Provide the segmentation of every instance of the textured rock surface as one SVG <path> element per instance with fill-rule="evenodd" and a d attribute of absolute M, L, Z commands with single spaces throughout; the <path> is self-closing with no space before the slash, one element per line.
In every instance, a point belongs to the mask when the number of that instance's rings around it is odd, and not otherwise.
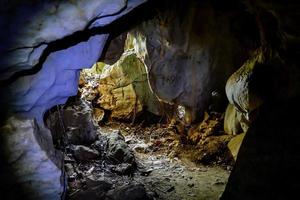
<path fill-rule="evenodd" d="M 79 69 L 91 67 L 101 56 L 110 31 L 103 31 L 102 27 L 106 27 L 114 21 L 125 15 L 147 0 L 92 0 L 88 1 L 82 0 L 74 1 L 1 1 L 0 27 L 1 31 L 0 36 L 0 91 L 1 95 L 0 102 L 1 113 L 12 112 L 31 118 L 36 118 L 39 124 L 43 124 L 43 116 L 46 110 L 56 105 L 65 103 L 69 96 L 76 95 L 78 87 Z M 15 130 L 11 130 L 10 146 L 3 146 L 1 140 L 1 147 L 7 148 L 12 156 L 18 156 L 13 151 L 24 148 L 19 159 L 13 158 L 7 161 L 14 161 L 10 168 L 6 167 L 0 173 L 10 172 L 11 177 L 1 175 L 1 192 L 8 193 L 17 186 L 21 191 L 23 187 L 25 192 L 16 193 L 9 199 L 26 199 L 27 194 L 29 199 L 60 199 L 63 189 L 61 183 L 61 171 L 48 159 L 46 152 L 50 153 L 48 148 L 44 152 L 36 142 L 33 136 L 35 130 L 30 130 L 29 124 L 26 130 L 22 130 L 22 123 L 14 125 Z M 51 136 L 40 141 L 52 142 Z M 2 186 L 5 181 L 12 181 L 12 183 Z M 25 143 L 21 138 L 24 137 Z"/>
<path fill-rule="evenodd" d="M 53 136 L 54 140 L 58 140 L 63 138 L 64 130 L 69 142 L 76 145 L 83 144 L 89 144 L 93 143 L 96 139 L 97 135 L 96 134 L 96 128 L 93 121 L 92 116 L 92 110 L 86 105 L 79 100 L 66 108 L 62 108 L 56 107 L 58 109 L 52 109 L 55 111 L 50 111 L 49 116 L 46 121 L 46 123 L 50 130 Z"/>
<path fill-rule="evenodd" d="M 226 93 L 230 103 L 236 106 L 238 110 L 246 115 L 247 115 L 252 111 L 258 108 L 262 103 L 262 99 L 258 95 L 253 92 L 258 91 L 256 90 L 251 90 L 250 86 L 251 82 L 249 81 L 253 80 L 253 76 L 254 68 L 258 66 L 258 63 L 263 63 L 263 53 L 260 51 L 252 58 L 245 62 L 245 64 L 240 68 L 232 75 L 231 75 L 226 84 Z"/>
<path fill-rule="evenodd" d="M 1 198 L 8 199 L 43 199 L 47 200 L 60 199 L 64 191 L 63 180 L 64 178 L 61 169 L 61 155 L 56 153 L 53 146 L 50 131 L 46 129 L 39 128 L 36 122 L 32 119 L 22 119 L 11 117 L 7 122 L 7 124 L 0 129 L 1 149 L 1 169 L 0 173 L 1 177 L 0 189 L 1 193 Z M 3 181 L 7 179 L 7 183 Z"/>
<path fill-rule="evenodd" d="M 82 161 L 87 161 L 95 159 L 100 155 L 98 151 L 94 150 L 82 145 L 78 145 L 76 146 L 75 146 L 73 150 L 74 152 L 74 156 L 77 160 Z"/>
<path fill-rule="evenodd" d="M 99 108 L 94 108 L 93 111 L 93 117 L 96 122 L 100 122 L 104 119 L 105 113 L 105 111 L 103 109 Z"/>
<path fill-rule="evenodd" d="M 177 6 L 170 5 L 166 11 L 162 11 L 159 16 L 143 24 L 132 32 L 137 41 L 134 46 L 140 58 L 144 60 L 148 68 L 149 74 L 149 78 L 153 91 L 157 94 L 159 98 L 170 103 L 178 104 L 188 108 L 191 112 L 191 121 L 202 117 L 205 110 L 207 110 L 211 99 L 213 91 L 219 91 L 222 97 L 221 100 L 225 98 L 223 91 L 223 86 L 230 75 L 234 70 L 234 66 L 237 66 L 239 62 L 236 58 L 242 58 L 241 44 L 238 40 L 234 38 L 231 28 L 231 23 L 238 23 L 238 16 L 243 14 L 228 5 L 223 4 L 221 9 L 213 3 L 203 3 L 190 1 L 180 2 Z M 252 22 L 249 22 L 248 26 L 252 27 Z"/>
<path fill-rule="evenodd" d="M 159 103 L 157 99 L 151 90 L 148 84 L 148 80 L 147 73 L 146 69 L 142 61 L 137 58 L 136 54 L 129 50 L 123 54 L 121 59 L 115 64 L 111 66 L 107 65 L 104 68 L 100 77 L 98 90 L 100 94 L 98 101 L 99 106 L 107 110 L 111 110 L 111 117 L 115 118 L 124 119 L 130 119 L 141 111 L 146 107 L 148 111 L 157 114 L 159 113 Z"/>
<path fill-rule="evenodd" d="M 125 32 L 120 35 L 112 40 L 108 42 L 107 43 L 107 47 L 108 45 L 106 52 L 105 50 L 105 55 L 103 55 L 101 60 L 103 60 L 103 62 L 107 64 L 112 65 L 119 60 L 122 55 L 124 51 L 125 41 L 126 41 L 127 33 Z"/>
<path fill-rule="evenodd" d="M 225 114 L 224 121 L 224 130 L 227 134 L 236 135 L 242 132 L 242 130 L 239 119 L 239 115 L 241 115 L 232 104 L 229 104 L 227 107 Z"/>
<path fill-rule="evenodd" d="M 181 1 L 176 12 L 167 12 L 142 26 L 138 32 L 147 37 L 146 46 L 147 54 L 141 54 L 148 67 L 151 85 L 160 98 L 166 101 L 182 105 L 192 112 L 191 119 L 195 119 L 197 114 L 201 115 L 206 108 L 212 91 L 223 88 L 226 78 L 232 71 L 231 67 L 240 66 L 244 62 L 243 49 L 247 55 L 257 45 L 270 45 L 271 49 L 280 52 L 286 66 L 278 71 L 287 78 L 278 80 L 269 75 L 270 69 L 263 66 L 264 74 L 254 92 L 273 106 L 260 114 L 247 136 L 236 166 L 224 195 L 224 199 L 292 199 L 294 194 L 298 195 L 299 182 L 294 176 L 299 170 L 294 166 L 299 166 L 298 143 L 299 139 L 297 118 L 285 117 L 289 112 L 299 113 L 299 99 L 294 102 L 277 101 L 291 97 L 285 93 L 290 89 L 277 90 L 278 86 L 286 84 L 294 85 L 295 90 L 299 95 L 299 28 L 299 2 L 294 0 L 280 1 L 270 1 L 256 0 L 242 5 L 238 0 L 224 3 L 217 1 L 208 4 L 202 0 L 189 7 L 187 1 Z M 38 121 L 42 122 L 43 112 L 54 105 L 64 103 L 68 96 L 77 93 L 78 70 L 83 67 L 89 67 L 99 58 L 105 42 L 108 37 L 108 32 L 94 32 L 129 11 L 143 1 L 132 0 L 126 1 L 82 1 L 19 1 L 15 1 L 12 7 L 1 6 L 0 22 L 1 80 L 6 79 L 5 84 L 0 93 L 7 95 L 1 99 L 1 113 L 10 104 L 12 110 L 29 116 L 37 117 Z M 230 92 L 229 99 L 240 111 L 249 112 L 261 105 L 256 101 L 252 102 L 248 95 L 247 80 L 241 86 Z M 248 77 L 246 68 L 240 73 Z M 268 85 L 264 87 L 265 83 L 274 84 L 272 90 Z M 10 84 L 18 75 L 23 77 Z M 276 102 L 269 101 L 275 95 Z M 239 101 L 239 96 L 243 97 L 246 101 Z M 290 69 L 289 74 L 284 70 Z M 283 188 L 288 185 L 288 189 Z M 239 94 L 235 95 L 236 90 Z"/>
<path fill-rule="evenodd" d="M 112 163 L 118 164 L 119 163 L 130 163 L 130 164 L 134 163 L 135 159 L 133 153 L 129 148 L 125 141 L 125 138 L 123 137 L 119 131 L 115 131 L 108 135 L 107 151 L 107 155 L 108 159 L 110 159 Z"/>
<path fill-rule="evenodd" d="M 101 32 L 100 27 L 104 27 L 119 18 L 123 16 L 145 1 L 104 0 L 98 1 L 99 0 L 88 1 L 78 0 L 76 1 L 53 2 L 51 1 L 41 1 L 37 3 L 19 3 L 17 8 L 11 7 L 12 11 L 5 11 L 1 13 L 0 23 L 1 29 L 6 31 L 1 32 L 1 72 L 1 80 L 6 80 L 2 83 L 8 84 L 0 92 L 7 91 L 5 98 L 1 98 L 1 109 L 6 110 L 8 103 L 12 111 L 22 113 L 28 116 L 35 117 L 41 122 L 43 114 L 46 110 L 57 104 L 61 104 L 65 102 L 68 97 L 76 94 L 79 75 L 79 69 L 86 67 L 91 67 L 100 57 L 109 34 Z M 11 12 L 18 13 L 11 19 Z M 6 39 L 8 35 L 12 35 L 11 39 Z M 16 79 L 13 83 L 10 82 Z"/>

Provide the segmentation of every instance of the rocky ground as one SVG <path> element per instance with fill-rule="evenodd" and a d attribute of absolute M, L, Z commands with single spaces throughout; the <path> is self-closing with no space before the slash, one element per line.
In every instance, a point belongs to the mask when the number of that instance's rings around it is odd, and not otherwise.
<path fill-rule="evenodd" d="M 61 130 L 63 125 L 65 132 L 63 138 L 56 136 L 53 141 L 59 149 L 65 150 L 65 171 L 68 177 L 67 182 L 67 199 L 109 199 L 120 200 L 126 199 L 130 200 L 139 199 L 166 199 L 170 200 L 185 199 L 218 199 L 225 187 L 231 168 L 230 159 L 222 156 L 224 152 L 221 147 L 215 144 L 215 138 L 210 142 L 210 137 L 201 145 L 183 144 L 182 136 L 177 133 L 176 127 L 161 123 L 145 123 L 144 121 L 133 123 L 113 121 L 107 122 L 99 126 L 92 120 L 92 111 L 88 102 L 80 100 L 72 103 L 62 108 L 57 108 L 52 111 L 47 123 L 55 137 L 55 130 Z M 210 136 L 215 137 L 222 138 L 222 136 Z"/>
<path fill-rule="evenodd" d="M 188 114 L 182 106 L 174 107 L 161 104 L 151 92 L 147 85 L 146 79 L 136 82 L 144 74 L 137 70 L 128 72 L 128 58 L 131 66 L 133 62 L 141 72 L 144 66 L 138 62 L 133 54 L 129 52 L 129 58 L 126 56 L 111 67 L 98 63 L 91 69 L 82 71 L 79 86 L 79 96 L 69 99 L 66 105 L 54 107 L 46 116 L 46 123 L 51 130 L 56 147 L 65 153 L 65 170 L 67 177 L 67 199 L 141 200 L 148 199 L 171 200 L 181 200 L 218 199 L 224 189 L 234 161 L 227 144 L 233 138 L 233 134 L 226 134 L 224 130 L 224 113 L 212 112 L 206 112 L 201 122 L 191 125 L 187 125 L 183 122 Z M 127 77 L 130 73 L 137 77 Z M 132 85 L 131 90 L 127 90 L 128 85 Z"/>
<path fill-rule="evenodd" d="M 224 114 L 213 111 L 206 112 L 201 122 L 190 125 L 186 124 L 189 114 L 182 106 L 165 105 L 153 95 L 147 85 L 147 79 L 143 78 L 143 64 L 130 52 L 112 66 L 108 66 L 98 63 L 91 69 L 82 72 L 79 84 L 79 95 L 70 99 L 65 105 L 55 107 L 46 114 L 45 121 L 53 136 L 53 141 L 57 149 L 64 151 L 64 168 L 67 176 L 66 193 L 67 199 L 141 200 L 150 199 L 169 200 L 218 199 L 224 190 L 234 160 L 227 145 L 236 133 L 228 134 L 224 130 Z M 138 67 L 134 72 L 128 70 L 129 64 Z M 127 86 L 132 85 L 129 91 Z"/>
<path fill-rule="evenodd" d="M 97 130 L 98 134 L 98 140 L 89 147 L 83 146 L 71 146 L 67 147 L 74 153 L 67 154 L 65 161 L 65 166 L 69 177 L 68 182 L 68 195 L 69 199 L 138 199 L 166 199 L 170 200 L 185 199 L 217 199 L 224 189 L 229 173 L 229 166 L 227 170 L 218 166 L 205 166 L 193 163 L 185 157 L 179 158 L 173 154 L 175 151 L 168 152 L 172 145 L 179 145 L 178 141 L 171 135 L 164 138 L 159 135 L 151 135 L 155 139 L 149 138 L 147 139 L 143 136 L 136 134 L 130 127 L 123 124 L 115 124 L 113 129 L 111 125 L 102 127 Z M 125 133 L 125 137 L 121 137 L 121 133 Z"/>

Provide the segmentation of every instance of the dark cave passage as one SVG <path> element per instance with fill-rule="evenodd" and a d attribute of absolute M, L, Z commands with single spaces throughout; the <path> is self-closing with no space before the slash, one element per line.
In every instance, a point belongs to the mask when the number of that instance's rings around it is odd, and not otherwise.
<path fill-rule="evenodd" d="M 212 104 L 201 122 L 192 125 L 186 123 L 186 110 L 184 106 L 162 102 L 151 90 L 147 74 L 147 69 L 140 56 L 145 52 L 138 47 L 147 41 L 139 41 L 133 34 L 129 33 L 111 42 L 111 45 L 120 45 L 113 48 L 119 50 L 123 47 L 123 52 L 119 59 L 111 65 L 100 62 L 96 63 L 91 69 L 83 69 L 80 75 L 78 92 L 77 96 L 71 97 L 65 105 L 55 106 L 46 113 L 45 122 L 51 132 L 56 148 L 64 153 L 65 172 L 68 176 L 67 191 L 67 199 L 178 199 L 216 199 L 223 193 L 229 174 L 234 162 L 233 151 L 238 151 L 238 147 L 231 146 L 232 155 L 227 144 L 234 136 L 224 132 L 224 117 L 225 113 L 217 112 L 217 106 Z M 240 137 L 236 137 L 237 141 L 233 145 L 241 145 Z M 121 52 L 111 52 L 110 59 Z M 132 189 L 136 193 L 130 193 Z"/>
<path fill-rule="evenodd" d="M 299 22 L 297 18 L 300 6 L 297 1 L 235 0 L 226 1 L 116 0 L 86 0 L 63 1 L 31 0 L 24 2 L 16 0 L 0 2 L 0 74 L 0 106 L 1 112 L 0 143 L 0 199 L 83 199 L 126 200 L 156 199 L 160 200 L 237 199 L 291 199 L 296 194 L 299 187 L 297 167 L 300 163 L 298 122 L 300 81 L 299 59 Z"/>

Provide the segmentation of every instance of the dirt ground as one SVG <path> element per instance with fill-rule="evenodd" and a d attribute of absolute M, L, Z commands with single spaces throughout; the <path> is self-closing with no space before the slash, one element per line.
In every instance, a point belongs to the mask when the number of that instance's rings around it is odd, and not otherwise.
<path fill-rule="evenodd" d="M 77 166 L 82 170 L 81 178 L 77 178 L 79 184 L 74 184 L 74 182 L 69 182 L 69 198 L 71 199 L 79 191 L 83 188 L 82 183 L 85 178 L 91 176 L 96 176 L 98 180 L 101 179 L 113 183 L 114 188 L 131 183 L 135 183 L 144 185 L 148 193 L 152 195 L 154 199 L 163 200 L 193 200 L 218 199 L 224 190 L 232 166 L 223 164 L 221 165 L 215 164 L 205 165 L 191 161 L 192 156 L 195 151 L 190 150 L 180 143 L 180 137 L 171 129 L 158 124 L 147 127 L 116 122 L 112 122 L 99 127 L 98 134 L 104 136 L 111 134 L 115 130 L 120 130 L 125 137 L 125 140 L 129 147 L 134 153 L 137 165 L 137 169 L 132 175 L 119 175 L 112 173 L 108 170 L 104 170 L 98 163 L 88 163 Z"/>

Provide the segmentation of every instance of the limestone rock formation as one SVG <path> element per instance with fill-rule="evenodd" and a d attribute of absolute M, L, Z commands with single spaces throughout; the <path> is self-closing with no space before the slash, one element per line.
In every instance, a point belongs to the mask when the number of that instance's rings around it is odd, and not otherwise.
<path fill-rule="evenodd" d="M 239 119 L 239 115 L 241 115 L 232 104 L 229 104 L 227 107 L 225 114 L 224 121 L 224 130 L 227 134 L 236 135 L 242 132 L 241 124 L 240 123 Z"/>
<path fill-rule="evenodd" d="M 80 69 L 91 67 L 100 58 L 107 39 L 109 37 L 109 33 L 101 31 L 101 28 L 107 26 L 145 2 L 145 0 L 135 1 L 113 0 L 93 0 L 89 1 L 79 0 L 73 1 L 33 1 L 19 2 L 15 5 L 8 2 L 1 8 L 6 8 L 11 10 L 2 10 L 0 18 L 0 28 L 5 31 L 1 32 L 1 56 L 0 60 L 1 72 L 1 83 L 0 92 L 6 96 L 0 99 L 1 110 L 7 110 L 20 113 L 24 115 L 37 118 L 39 123 L 42 123 L 43 115 L 46 110 L 56 105 L 65 103 L 69 96 L 76 95 Z M 13 12 L 17 13 L 12 18 L 11 13 Z"/>
<path fill-rule="evenodd" d="M 237 156 L 241 145 L 245 136 L 245 133 L 242 133 L 238 135 L 231 139 L 229 143 L 228 142 L 228 147 L 231 153 L 235 160 L 237 159 Z"/>
<path fill-rule="evenodd" d="M 243 66 L 236 71 L 228 80 L 226 84 L 226 93 L 230 103 L 236 106 L 237 109 L 241 112 L 248 118 L 249 113 L 254 110 L 258 108 L 262 103 L 263 99 L 254 92 L 258 90 L 251 90 L 250 86 L 253 79 L 253 73 L 255 69 L 254 68 L 258 66 L 259 63 L 263 63 L 263 56 L 264 56 L 262 51 L 258 51 L 257 54 L 245 62 Z"/>
<path fill-rule="evenodd" d="M 112 66 L 106 65 L 103 70 L 100 78 L 99 83 L 98 89 L 100 97 L 98 101 L 99 106 L 107 110 L 111 110 L 111 117 L 121 119 L 129 119 L 133 117 L 143 110 L 145 106 L 147 110 L 155 114 L 159 114 L 159 103 L 156 97 L 152 92 L 149 86 L 148 81 L 147 72 L 145 67 L 142 61 L 138 59 L 135 53 L 131 51 L 126 51 L 123 55 L 119 61 Z"/>
<path fill-rule="evenodd" d="M 223 86 L 228 78 L 239 64 L 235 57 L 242 57 L 240 49 L 242 44 L 233 35 L 230 28 L 231 24 L 231 20 L 237 20 L 239 13 L 229 6 L 225 6 L 224 10 L 210 3 L 196 3 L 196 1 L 186 1 L 176 6 L 167 4 L 169 7 L 159 13 L 157 17 L 144 23 L 130 32 L 134 37 L 133 44 L 135 50 L 140 59 L 144 60 L 149 72 L 149 81 L 153 90 L 161 100 L 172 104 L 181 105 L 190 110 L 190 121 L 200 120 L 209 106 L 213 91 L 220 91 L 220 100 L 225 100 L 224 90 Z M 237 17 L 227 15 L 233 13 Z M 252 26 L 252 21 L 247 25 Z"/>
<path fill-rule="evenodd" d="M 13 117 L 12 116 L 0 130 L 1 150 L 1 167 L 0 174 L 2 179 L 0 183 L 1 190 L 1 198 L 8 199 L 26 199 L 35 200 L 43 199 L 47 200 L 60 199 L 64 191 L 64 180 L 65 178 L 61 170 L 62 164 L 62 159 L 60 154 L 54 150 L 50 130 L 38 126 L 35 120 L 31 119 L 24 119 Z M 7 179 L 7 183 L 3 181 Z"/>

